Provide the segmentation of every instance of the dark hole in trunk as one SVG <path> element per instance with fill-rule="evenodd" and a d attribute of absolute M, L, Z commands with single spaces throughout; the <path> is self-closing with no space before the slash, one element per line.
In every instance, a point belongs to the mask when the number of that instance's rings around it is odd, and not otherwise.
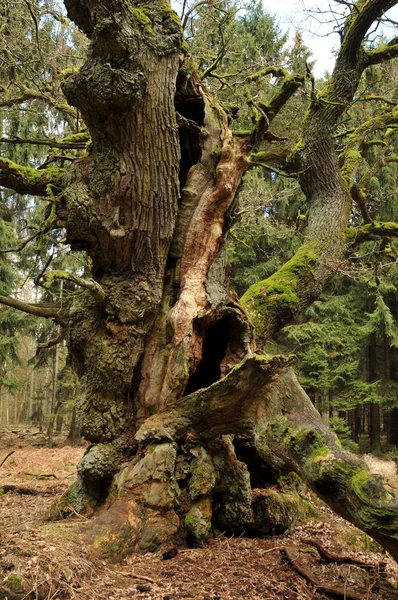
<path fill-rule="evenodd" d="M 223 317 L 209 328 L 206 333 L 203 342 L 202 358 L 197 368 L 190 378 L 185 389 L 184 395 L 190 394 L 200 389 L 208 387 L 220 379 L 221 375 L 221 363 L 225 356 L 229 337 L 229 329 L 230 317 Z"/>
<path fill-rule="evenodd" d="M 200 161 L 202 150 L 200 143 L 200 129 L 204 124 L 205 112 L 203 98 L 199 95 L 195 86 L 180 73 L 177 80 L 177 88 L 175 98 L 175 103 L 176 111 L 183 117 L 189 121 L 198 125 L 198 130 L 194 127 L 190 127 L 188 123 L 184 126 L 179 126 L 179 132 L 181 151 L 180 169 L 179 171 L 180 187 L 181 191 L 185 185 L 187 179 L 187 175 L 191 167 Z"/>
<path fill-rule="evenodd" d="M 235 436 L 233 444 L 234 442 L 235 451 L 238 459 L 246 464 L 250 474 L 250 483 L 252 489 L 259 488 L 265 488 L 272 484 L 276 484 L 280 474 L 276 471 L 272 470 L 269 466 L 265 464 L 258 454 L 256 450 L 248 440 L 242 436 Z"/>

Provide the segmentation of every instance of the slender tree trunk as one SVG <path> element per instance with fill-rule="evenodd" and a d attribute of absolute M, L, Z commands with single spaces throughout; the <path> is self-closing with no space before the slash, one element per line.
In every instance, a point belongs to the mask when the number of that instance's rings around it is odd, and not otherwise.
<path fill-rule="evenodd" d="M 33 364 L 32 364 L 31 368 L 30 379 L 29 394 L 28 415 L 28 422 L 32 422 L 33 410 L 34 393 L 35 381 L 35 368 Z"/>
<path fill-rule="evenodd" d="M 1 423 L 4 427 L 8 425 L 8 407 L 7 396 L 5 390 L 3 390 L 5 389 L 1 390 Z"/>
<path fill-rule="evenodd" d="M 321 415 L 326 424 L 329 420 L 329 401 L 328 390 L 321 389 L 316 392 L 316 399 L 315 406 Z"/>
<path fill-rule="evenodd" d="M 48 441 L 48 445 L 51 449 L 53 447 L 53 443 L 54 421 L 56 417 L 56 409 L 58 406 L 56 399 L 57 389 L 57 383 L 59 364 L 59 344 L 57 344 L 55 349 L 52 378 L 51 397 L 50 395 L 51 400 L 49 409 L 49 421 L 47 431 Z"/>
<path fill-rule="evenodd" d="M 388 439 L 388 443 L 389 447 L 398 447 L 398 408 L 393 408 L 389 413 L 389 425 L 387 431 Z"/>
<path fill-rule="evenodd" d="M 64 419 L 62 415 L 58 414 L 57 413 L 56 422 L 56 432 L 57 434 L 61 434 L 62 432 L 63 423 Z"/>
<path fill-rule="evenodd" d="M 22 394 L 20 390 L 17 390 L 13 396 L 13 401 L 14 399 L 13 406 L 13 419 L 14 425 L 18 425 L 18 406 L 19 406 L 21 402 L 21 398 Z"/>
<path fill-rule="evenodd" d="M 78 423 L 76 412 L 76 407 L 74 404 L 72 411 L 71 422 L 69 428 L 69 433 L 66 441 L 70 444 L 72 445 L 79 441 L 81 438 L 80 433 L 80 429 Z"/>
<path fill-rule="evenodd" d="M 357 443 L 359 442 L 359 438 L 360 432 L 361 434 L 363 430 L 362 421 L 362 406 L 356 406 L 354 410 L 348 413 L 349 423 L 351 430 L 351 435 L 353 440 Z"/>
<path fill-rule="evenodd" d="M 380 408 L 379 404 L 370 403 L 368 408 L 369 412 L 368 420 L 369 426 L 369 430 L 370 452 L 380 456 L 381 452 L 381 429 Z"/>

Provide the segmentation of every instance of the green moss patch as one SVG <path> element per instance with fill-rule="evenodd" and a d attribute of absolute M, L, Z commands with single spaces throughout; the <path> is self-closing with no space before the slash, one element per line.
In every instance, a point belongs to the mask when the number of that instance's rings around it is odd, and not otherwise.
<path fill-rule="evenodd" d="M 241 298 L 241 302 L 251 317 L 257 333 L 261 336 L 265 333 L 269 320 L 274 314 L 276 309 L 286 316 L 292 316 L 299 307 L 299 290 L 307 280 L 312 278 L 314 269 L 319 259 L 318 246 L 317 242 L 310 242 L 303 245 L 290 260 L 281 267 L 278 271 L 268 278 L 251 286 Z"/>

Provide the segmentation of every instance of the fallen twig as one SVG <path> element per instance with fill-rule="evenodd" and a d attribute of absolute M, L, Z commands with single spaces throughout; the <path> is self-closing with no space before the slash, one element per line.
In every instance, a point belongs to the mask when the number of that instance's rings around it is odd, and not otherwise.
<path fill-rule="evenodd" d="M 150 582 L 156 584 L 157 582 L 153 579 L 149 577 L 141 575 L 139 575 L 127 572 L 110 570 L 109 568 L 109 572 L 115 574 L 126 576 L 130 577 L 134 579 L 138 579 Z"/>
<path fill-rule="evenodd" d="M 3 485 L 0 489 L 3 494 L 5 494 L 11 492 L 15 492 L 22 495 L 37 495 L 41 493 L 40 491 L 30 488 L 26 488 L 13 485 Z"/>
<path fill-rule="evenodd" d="M 69 504 L 67 508 L 74 514 L 79 518 L 83 520 L 89 520 L 90 518 L 90 517 L 83 514 L 77 512 L 74 507 L 70 504 Z M 61 517 L 61 514 L 60 515 Z"/>
<path fill-rule="evenodd" d="M 288 560 L 297 572 L 304 577 L 320 592 L 337 596 L 344 598 L 344 600 L 363 600 L 363 594 L 358 594 L 350 590 L 347 590 L 338 586 L 326 586 L 320 583 L 315 579 L 310 571 L 299 563 L 299 557 L 298 548 L 294 546 L 285 546 L 283 550 Z"/>
<path fill-rule="evenodd" d="M 2 467 L 6 461 L 11 455 L 15 453 L 15 450 L 13 450 L 9 452 L 0 464 L 0 467 Z"/>
<path fill-rule="evenodd" d="M 54 474 L 37 474 L 27 471 L 23 471 L 23 474 L 40 480 L 46 480 L 52 478 L 57 479 L 56 475 Z"/>
<path fill-rule="evenodd" d="M 58 489 L 47 490 L 45 489 L 41 490 L 30 488 L 20 487 L 15 485 L 11 485 L 7 484 L 0 487 L 0 494 L 6 494 L 10 492 L 14 492 L 21 495 L 55 495 L 63 492 Z"/>
<path fill-rule="evenodd" d="M 269 553 L 273 551 L 282 549 L 285 547 L 283 546 L 278 546 L 265 550 L 262 551 L 262 555 L 265 554 Z"/>
<path fill-rule="evenodd" d="M 306 538 L 301 540 L 301 543 L 311 545 L 317 549 L 322 559 L 337 563 L 343 563 L 355 565 L 365 569 L 374 570 L 379 568 L 381 571 L 386 565 L 386 563 L 381 563 L 380 565 L 376 565 L 369 563 L 364 563 L 363 561 L 356 559 L 351 556 L 342 554 L 338 554 L 332 550 L 327 548 L 320 544 L 320 542 L 314 539 Z"/>

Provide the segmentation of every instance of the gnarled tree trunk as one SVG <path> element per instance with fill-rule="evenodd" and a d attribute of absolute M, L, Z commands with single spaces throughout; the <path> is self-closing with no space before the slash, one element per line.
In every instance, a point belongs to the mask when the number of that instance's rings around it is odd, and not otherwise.
<path fill-rule="evenodd" d="M 299 86 L 303 78 L 289 78 L 265 109 L 252 134 L 240 138 L 232 134 L 226 114 L 185 64 L 180 25 L 167 0 L 65 0 L 69 15 L 91 40 L 88 60 L 80 71 L 68 78 L 63 88 L 68 101 L 80 110 L 93 138 L 87 157 L 77 160 L 64 177 L 62 203 L 59 207 L 72 249 L 86 249 L 92 261 L 92 288 L 76 297 L 68 313 L 69 346 L 74 366 L 80 374 L 83 393 L 79 406 L 83 436 L 92 443 L 79 466 L 79 480 L 62 498 L 56 511 L 98 509 L 96 544 L 107 552 L 122 553 L 163 549 L 189 538 L 196 542 L 208 539 L 214 526 L 237 532 L 256 530 L 275 499 L 262 489 L 262 466 L 268 474 L 296 470 L 335 510 L 368 532 L 398 558 L 398 507 L 358 460 L 343 452 L 298 384 L 285 358 L 256 355 L 252 325 L 238 303 L 230 296 L 225 275 L 224 245 L 230 210 L 243 175 L 274 114 Z M 341 111 L 326 108 L 355 93 L 355 83 L 312 107 L 302 136 L 308 151 L 297 149 L 290 163 L 304 173 L 302 184 L 310 199 L 311 211 L 307 241 L 294 259 L 270 280 L 250 290 L 243 300 L 257 325 L 258 339 L 266 338 L 311 302 L 329 275 L 331 258 L 342 256 L 344 244 L 340 234 L 347 224 L 350 203 L 348 185 L 339 172 L 329 133 Z M 320 228 L 327 233 L 320 241 L 316 235 Z M 326 184 L 321 170 L 331 170 Z M 318 138 L 312 132 L 326 129 Z"/>

